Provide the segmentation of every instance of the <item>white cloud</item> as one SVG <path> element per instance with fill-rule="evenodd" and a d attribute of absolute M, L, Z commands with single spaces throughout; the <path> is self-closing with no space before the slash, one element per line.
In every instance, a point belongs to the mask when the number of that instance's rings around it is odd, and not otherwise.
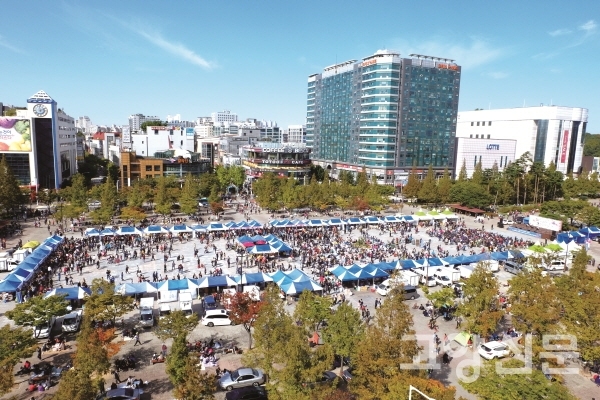
<path fill-rule="evenodd" d="M 586 22 L 578 27 L 578 29 L 584 31 L 586 34 L 587 35 L 591 34 L 595 32 L 597 28 L 597 25 L 595 21 L 594 20 L 590 20 Z"/>
<path fill-rule="evenodd" d="M 547 33 L 551 36 L 553 36 L 553 37 L 566 35 L 572 33 L 572 31 L 568 29 L 558 29 Z"/>
<path fill-rule="evenodd" d="M 420 54 L 437 57 L 443 57 L 455 60 L 456 63 L 466 69 L 475 68 L 499 59 L 507 53 L 506 49 L 495 46 L 485 40 L 477 38 L 470 38 L 470 41 L 465 43 L 450 43 L 448 40 L 441 38 L 434 39 L 419 43 L 397 40 L 393 44 L 393 48 L 401 49 L 402 56 L 413 54 Z"/>
<path fill-rule="evenodd" d="M 206 69 L 210 69 L 214 67 L 214 64 L 206 60 L 197 54 L 192 50 L 188 49 L 185 45 L 178 43 L 169 41 L 165 39 L 158 33 L 152 33 L 139 29 L 133 29 L 135 32 L 156 46 L 191 63 Z"/>
<path fill-rule="evenodd" d="M 0 37 L 0 47 L 6 48 L 7 49 L 13 52 L 21 54 L 25 54 L 25 52 L 21 49 L 14 46 L 9 43 L 1 36 Z"/>
<path fill-rule="evenodd" d="M 495 71 L 493 72 L 489 72 L 487 75 L 494 79 L 503 79 L 508 77 L 509 75 L 508 73 L 500 71 Z"/>

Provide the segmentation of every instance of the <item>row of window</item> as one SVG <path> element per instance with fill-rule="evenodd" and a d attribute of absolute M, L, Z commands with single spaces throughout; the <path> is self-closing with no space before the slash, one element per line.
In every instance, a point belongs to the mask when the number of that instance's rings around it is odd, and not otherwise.
<path fill-rule="evenodd" d="M 486 126 L 486 121 L 477 121 L 476 124 L 476 126 Z M 492 121 L 488 121 L 487 124 L 487 126 L 491 126 L 492 125 Z M 473 120 L 471 123 L 471 126 L 475 126 L 475 122 Z"/>
<path fill-rule="evenodd" d="M 485 138 L 484 136 L 486 135 L 480 134 L 482 135 L 477 134 L 476 133 L 475 138 L 480 138 L 484 139 Z M 491 137 L 491 136 L 489 133 L 487 136 L 487 139 L 490 139 Z M 470 138 L 473 138 L 473 134 L 470 134 Z"/>

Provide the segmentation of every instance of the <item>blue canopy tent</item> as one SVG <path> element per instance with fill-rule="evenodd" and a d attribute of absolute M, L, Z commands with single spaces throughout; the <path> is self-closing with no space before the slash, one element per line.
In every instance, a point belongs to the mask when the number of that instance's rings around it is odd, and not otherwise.
<path fill-rule="evenodd" d="M 23 281 L 16 276 L 12 275 L 8 275 L 4 280 L 0 281 L 0 292 L 14 292 L 21 287 Z"/>
<path fill-rule="evenodd" d="M 273 282 L 278 283 L 286 279 L 289 279 L 287 275 L 283 271 L 279 270 L 276 271 L 276 272 L 269 274 Z"/>
<path fill-rule="evenodd" d="M 579 234 L 580 233 L 591 239 L 593 239 L 599 236 L 600 236 L 600 229 L 594 226 L 590 226 L 592 227 L 586 227 L 579 230 Z"/>
<path fill-rule="evenodd" d="M 56 246 L 64 241 L 64 238 L 60 236 L 56 235 L 53 235 L 45 240 L 44 243 L 45 244 L 53 248 L 57 247 Z"/>
<path fill-rule="evenodd" d="M 525 258 L 525 255 L 523 253 L 518 250 L 509 250 L 509 252 L 512 256 L 513 258 L 517 258 L 517 259 L 521 258 Z"/>
<path fill-rule="evenodd" d="M 249 285 L 266 282 L 271 282 L 274 280 L 270 276 L 266 274 L 261 272 L 255 273 L 246 273 L 239 276 L 239 283 L 244 285 L 248 284 Z M 237 281 L 236 277 L 232 278 Z"/>
<path fill-rule="evenodd" d="M 167 229 L 159 225 L 151 225 L 142 230 L 144 234 L 165 234 L 169 232 Z"/>
<path fill-rule="evenodd" d="M 85 231 L 84 235 L 87 237 L 101 236 L 100 235 L 100 231 L 94 228 L 87 228 Z"/>
<path fill-rule="evenodd" d="M 395 263 L 380 262 L 373 265 L 380 269 L 384 271 L 391 271 L 395 269 L 395 265 L 392 265 Z"/>
<path fill-rule="evenodd" d="M 384 221 L 390 223 L 400 222 L 403 221 L 399 218 L 394 216 L 385 216 L 384 219 Z"/>
<path fill-rule="evenodd" d="M 194 230 L 186 225 L 185 224 L 181 224 L 179 225 L 175 225 L 170 228 L 169 227 L 169 232 L 176 233 L 190 233 L 194 232 Z"/>
<path fill-rule="evenodd" d="M 193 224 L 195 225 L 189 226 L 196 232 L 206 232 L 207 230 L 207 225 Z"/>
<path fill-rule="evenodd" d="M 247 223 L 250 228 L 262 228 L 262 224 L 254 220 L 250 220 L 252 221 L 248 221 Z"/>
<path fill-rule="evenodd" d="M 344 222 L 351 225 L 364 224 L 365 222 L 361 219 L 357 217 L 353 217 L 346 219 Z"/>
<path fill-rule="evenodd" d="M 311 227 L 316 227 L 327 226 L 327 222 L 323 220 L 319 219 L 310 219 L 307 225 Z"/>
<path fill-rule="evenodd" d="M 255 243 L 261 241 L 267 242 L 267 239 L 264 237 L 260 235 L 256 235 L 252 237 L 250 241 L 254 242 Z"/>
<path fill-rule="evenodd" d="M 388 278 L 390 275 L 386 272 L 376 267 L 371 267 L 368 265 L 363 268 L 363 270 L 369 274 L 370 278 Z"/>
<path fill-rule="evenodd" d="M 100 232 L 100 235 L 103 236 L 114 236 L 115 234 L 115 233 L 112 229 L 108 228 L 106 228 Z"/>
<path fill-rule="evenodd" d="M 250 237 L 245 235 L 237 238 L 237 241 L 241 244 L 250 242 L 254 242 L 252 238 L 253 237 Z"/>
<path fill-rule="evenodd" d="M 323 291 L 322 287 L 312 280 L 299 282 L 291 281 L 285 281 L 279 285 L 280 289 L 287 295 L 293 295 L 298 294 L 306 290 L 309 291 Z"/>
<path fill-rule="evenodd" d="M 204 277 L 198 280 L 198 288 L 219 287 L 223 286 L 226 287 L 233 286 L 237 286 L 237 282 L 228 276 L 220 275 L 222 276 L 210 276 Z"/>
<path fill-rule="evenodd" d="M 442 258 L 443 261 L 447 263 L 449 264 L 447 265 L 454 265 L 462 263 L 454 257 L 449 257 L 451 256 Z"/>
<path fill-rule="evenodd" d="M 411 216 L 402 216 L 401 219 L 405 222 L 417 222 L 417 220 Z"/>
<path fill-rule="evenodd" d="M 334 275 L 341 281 L 355 281 L 359 279 L 357 276 L 352 273 L 346 268 L 342 266 L 338 266 L 333 269 L 330 272 Z"/>
<path fill-rule="evenodd" d="M 229 221 L 231 222 L 227 222 L 224 226 L 228 228 L 229 229 L 234 229 L 240 227 L 237 225 L 241 225 L 246 222 L 244 221 L 239 222 L 241 223 L 237 223 L 233 221 Z"/>
<path fill-rule="evenodd" d="M 17 268 L 11 272 L 11 275 L 21 277 L 25 281 L 29 280 L 32 274 L 32 271 L 29 271 L 23 268 L 19 268 L 20 267 Z"/>
<path fill-rule="evenodd" d="M 297 269 L 293 269 L 286 274 L 289 278 L 296 282 L 305 280 L 310 279 L 310 277 L 302 271 Z"/>
<path fill-rule="evenodd" d="M 35 271 L 36 267 L 37 269 L 38 264 L 25 263 L 23 260 L 22 262 L 18 264 L 17 269 L 22 269 L 31 272 Z"/>
<path fill-rule="evenodd" d="M 66 300 L 75 300 L 82 299 L 87 296 L 91 295 L 91 288 L 86 288 L 80 287 L 74 286 L 76 287 L 60 288 L 55 288 L 48 292 L 44 296 L 45 298 L 50 296 L 57 295 L 64 295 Z"/>
<path fill-rule="evenodd" d="M 128 235 L 142 235 L 143 233 L 141 230 L 135 227 L 131 226 L 124 226 L 126 227 L 121 227 L 115 232 L 116 234 L 121 236 Z"/>
<path fill-rule="evenodd" d="M 365 222 L 365 223 L 370 224 L 379 224 L 384 222 L 377 217 L 373 216 L 368 216 L 364 218 Z"/>
<path fill-rule="evenodd" d="M 270 243 L 278 241 L 281 241 L 277 237 L 271 234 L 268 234 L 262 237 L 266 240 L 266 241 Z"/>
<path fill-rule="evenodd" d="M 409 259 L 405 260 L 398 260 L 390 264 L 396 269 L 404 270 L 408 269 L 412 269 L 418 266 L 414 263 L 414 260 L 410 260 Z"/>
<path fill-rule="evenodd" d="M 490 258 L 493 260 L 500 261 L 504 261 L 508 259 L 508 252 L 494 252 L 490 253 Z"/>
<path fill-rule="evenodd" d="M 333 226 L 343 225 L 344 223 L 341 218 L 333 218 L 328 221 L 328 225 Z"/>
<path fill-rule="evenodd" d="M 252 247 L 247 248 L 248 253 L 253 254 L 269 254 L 278 253 L 278 250 L 269 244 L 264 244 L 266 245 L 256 245 Z"/>
<path fill-rule="evenodd" d="M 275 241 L 277 242 L 272 242 L 269 244 L 280 252 L 291 252 L 292 250 L 293 249 L 283 242 L 279 241 Z"/>
<path fill-rule="evenodd" d="M 220 231 L 229 230 L 221 223 L 211 223 L 207 226 L 207 230 L 210 231 Z"/>

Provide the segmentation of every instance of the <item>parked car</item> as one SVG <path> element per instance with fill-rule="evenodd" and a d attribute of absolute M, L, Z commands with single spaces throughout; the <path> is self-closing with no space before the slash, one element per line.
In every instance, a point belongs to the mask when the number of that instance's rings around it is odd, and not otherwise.
<path fill-rule="evenodd" d="M 268 400 L 267 393 L 264 387 L 258 386 L 259 387 L 250 386 L 246 387 L 234 389 L 226 393 L 225 400 Z"/>
<path fill-rule="evenodd" d="M 63 316 L 62 329 L 63 332 L 77 332 L 80 328 L 82 317 L 82 310 L 79 310 Z"/>
<path fill-rule="evenodd" d="M 260 370 L 252 368 L 240 368 L 230 373 L 226 373 L 219 379 L 218 383 L 221 388 L 229 391 L 235 388 L 238 388 L 250 386 L 259 386 L 265 382 L 265 378 L 264 373 Z"/>
<path fill-rule="evenodd" d="M 502 358 L 510 355 L 511 353 L 509 346 L 507 344 L 497 341 L 490 341 L 492 342 L 483 343 L 479 345 L 478 351 L 481 357 L 490 360 L 496 358 Z"/>
<path fill-rule="evenodd" d="M 347 369 L 343 371 L 342 378 L 347 382 L 351 381 L 353 377 L 354 368 L 352 366 Z"/>
<path fill-rule="evenodd" d="M 434 277 L 437 283 L 441 285 L 443 287 L 448 287 L 452 286 L 452 280 L 446 276 L 444 275 L 442 275 L 434 274 Z"/>
<path fill-rule="evenodd" d="M 114 400 L 139 400 L 142 394 L 144 393 L 142 389 L 124 388 L 119 388 L 110 390 L 105 393 L 101 399 Z"/>
<path fill-rule="evenodd" d="M 304 383 L 304 386 L 307 386 L 313 388 L 317 386 L 322 385 L 331 384 L 337 378 L 337 374 L 331 371 L 325 371 L 313 382 Z"/>
<path fill-rule="evenodd" d="M 215 310 L 207 310 L 205 315 L 201 321 L 203 325 L 210 327 L 216 326 L 231 325 L 235 325 L 235 323 L 229 319 L 229 312 L 223 309 L 217 309 Z"/>

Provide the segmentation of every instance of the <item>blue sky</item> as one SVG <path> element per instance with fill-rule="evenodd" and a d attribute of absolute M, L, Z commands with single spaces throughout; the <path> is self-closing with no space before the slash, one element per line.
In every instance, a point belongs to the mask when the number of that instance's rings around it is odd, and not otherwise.
<path fill-rule="evenodd" d="M 0 28 L 0 100 L 7 104 L 23 105 L 29 96 L 43 88 L 73 117 L 87 115 L 97 124 L 126 124 L 128 115 L 135 113 L 164 117 L 178 113 L 188 120 L 222 110 L 231 110 L 243 118 L 274 120 L 284 127 L 305 122 L 306 77 L 336 62 L 363 58 L 383 48 L 399 51 L 404 56 L 415 53 L 455 59 L 463 68 L 459 109 L 515 107 L 549 104 L 589 108 L 588 132 L 600 133 L 600 73 L 600 2 L 596 1 L 456 1 L 273 1 L 124 1 L 108 0 L 100 2 L 27 0 L 7 3 L 3 7 L 4 20 Z"/>

